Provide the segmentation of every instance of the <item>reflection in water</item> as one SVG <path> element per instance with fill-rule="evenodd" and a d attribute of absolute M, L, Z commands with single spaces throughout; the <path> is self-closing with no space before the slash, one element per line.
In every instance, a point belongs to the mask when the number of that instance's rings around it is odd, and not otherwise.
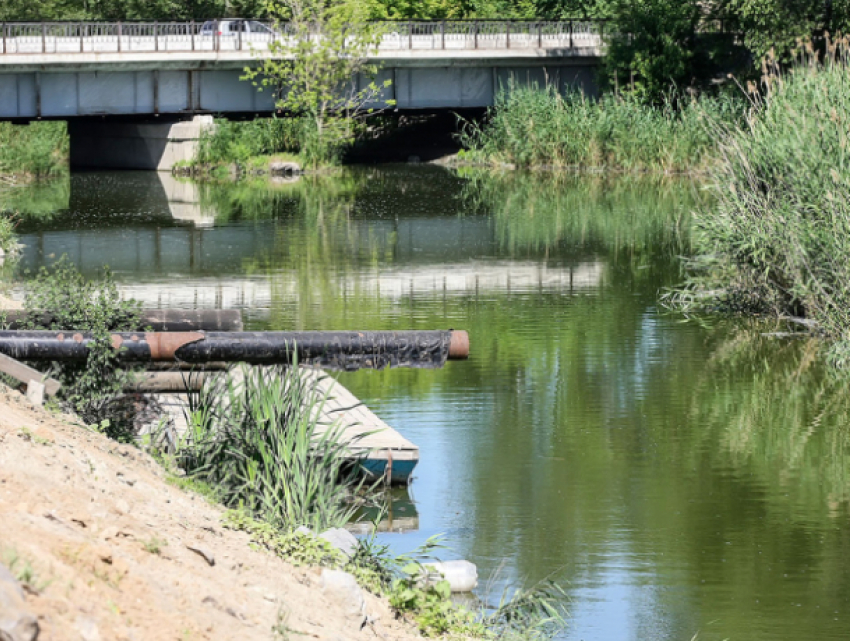
<path fill-rule="evenodd" d="M 66 251 L 88 270 L 109 261 L 129 290 L 156 305 L 242 306 L 256 329 L 410 329 L 452 327 L 470 330 L 473 358 L 438 371 L 398 370 L 340 375 L 344 384 L 421 449 L 418 477 L 410 490 L 417 525 L 388 526 L 383 539 L 402 551 L 441 531 L 454 554 L 478 563 L 483 577 L 505 564 L 494 588 L 549 576 L 563 582 L 570 595 L 570 639 L 724 639 L 845 639 L 850 591 L 850 440 L 847 422 L 850 406 L 847 385 L 818 371 L 814 345 L 758 338 L 758 331 L 722 324 L 707 329 L 658 312 L 657 292 L 680 278 L 676 256 L 687 250 L 687 219 L 700 190 L 682 181 L 604 180 L 586 176 L 454 174 L 430 167 L 363 170 L 286 185 L 205 185 L 194 191 L 138 173 L 73 175 L 67 205 L 48 222 L 23 219 L 24 265 L 35 268 Z M 402 497 L 393 512 L 394 524 L 409 517 Z M 175 202 L 191 211 L 174 219 Z"/>

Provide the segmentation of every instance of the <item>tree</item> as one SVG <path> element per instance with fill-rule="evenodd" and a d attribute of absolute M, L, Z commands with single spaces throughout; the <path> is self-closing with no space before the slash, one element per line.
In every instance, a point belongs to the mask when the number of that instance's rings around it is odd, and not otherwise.
<path fill-rule="evenodd" d="M 612 83 L 620 88 L 633 90 L 640 97 L 650 102 L 657 102 L 674 86 L 682 87 L 689 85 L 694 77 L 696 31 L 701 17 L 700 3 L 692 0 L 618 0 L 611 5 L 613 19 L 612 34 L 605 63 Z"/>
<path fill-rule="evenodd" d="M 276 109 L 305 117 L 305 127 L 301 152 L 306 161 L 313 166 L 331 161 L 353 137 L 352 121 L 372 112 L 366 106 L 379 98 L 383 90 L 391 84 L 387 79 L 380 88 L 374 81 L 379 67 L 368 58 L 376 53 L 381 34 L 379 26 L 368 22 L 369 7 L 361 0 L 342 0 L 331 2 L 320 0 L 267 0 L 266 9 L 278 37 L 269 44 L 269 51 L 256 52 L 264 58 L 259 67 L 246 69 L 245 77 L 261 88 L 270 88 L 277 93 Z M 385 105 L 394 105 L 394 100 L 384 100 Z"/>

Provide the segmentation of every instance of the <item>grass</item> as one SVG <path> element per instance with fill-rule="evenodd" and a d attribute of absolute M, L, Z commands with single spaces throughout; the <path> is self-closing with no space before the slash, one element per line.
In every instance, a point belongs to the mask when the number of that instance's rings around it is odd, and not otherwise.
<path fill-rule="evenodd" d="M 716 125 L 714 136 L 719 139 L 719 158 L 710 175 L 710 190 L 717 201 L 713 207 L 702 209 L 696 219 L 694 243 L 696 258 L 689 262 L 689 280 L 683 288 L 668 297 L 668 302 L 680 308 L 801 317 L 823 335 L 834 340 L 829 359 L 841 367 L 850 363 L 850 221 L 850 40 L 829 43 L 826 57 L 822 62 L 809 44 L 801 48 L 795 66 L 783 71 L 772 59 L 765 60 L 761 87 L 750 86 L 751 107 L 745 122 L 737 126 Z"/>
<path fill-rule="evenodd" d="M 17 236 L 15 230 L 16 226 L 16 222 L 12 215 L 0 212 L 0 249 L 5 253 L 9 253 L 14 249 L 17 244 Z"/>
<path fill-rule="evenodd" d="M 14 548 L 5 548 L 2 553 L 2 563 L 7 567 L 21 587 L 29 593 L 36 595 L 44 591 L 52 581 L 41 579 L 30 561 L 24 557 Z"/>
<path fill-rule="evenodd" d="M 280 528 L 294 528 L 302 524 L 318 530 L 344 525 L 356 509 L 347 500 L 358 484 L 349 468 L 337 426 L 321 426 L 319 415 L 326 399 L 316 391 L 308 378 L 302 376 L 298 367 L 275 366 L 268 368 L 242 367 L 205 388 L 191 404 L 188 434 L 177 455 L 177 463 L 188 475 L 216 489 L 223 504 L 230 507 L 242 506 L 252 514 Z"/>
<path fill-rule="evenodd" d="M 67 168 L 69 153 L 69 140 L 65 123 L 61 122 L 40 122 L 23 126 L 0 122 L 0 175 L 9 175 L 27 179 L 44 177 L 64 172 Z"/>
<path fill-rule="evenodd" d="M 142 542 L 143 547 L 148 553 L 156 555 L 160 555 L 163 547 L 167 546 L 167 541 L 160 539 L 157 537 L 153 537 L 147 541 Z"/>
<path fill-rule="evenodd" d="M 565 626 L 562 603 L 566 599 L 563 591 L 553 584 L 543 584 L 527 590 L 519 590 L 503 600 L 493 611 L 471 610 L 452 601 L 449 584 L 445 581 L 423 586 L 424 564 L 432 560 L 434 551 L 442 546 L 434 536 L 408 555 L 391 555 L 388 546 L 377 543 L 374 536 L 359 540 L 359 547 L 348 559 L 322 539 L 292 531 L 282 531 L 241 511 L 230 511 L 225 515 L 224 527 L 247 532 L 255 544 L 294 565 L 309 565 L 344 570 L 352 574 L 360 585 L 374 594 L 386 597 L 398 616 L 408 619 L 426 636 L 447 636 L 451 638 L 523 640 L 552 638 Z"/>
<path fill-rule="evenodd" d="M 497 96 L 496 103 L 482 125 L 466 122 L 460 138 L 467 150 L 460 155 L 461 160 L 488 163 L 509 163 L 521 167 L 547 166 L 626 171 L 681 173 L 707 170 L 716 156 L 716 143 L 708 124 L 716 121 L 733 122 L 742 114 L 740 102 L 726 97 L 680 98 L 671 95 L 659 106 L 648 105 L 629 95 L 607 94 L 596 100 L 576 92 L 562 95 L 551 85 L 544 88 L 510 85 Z"/>

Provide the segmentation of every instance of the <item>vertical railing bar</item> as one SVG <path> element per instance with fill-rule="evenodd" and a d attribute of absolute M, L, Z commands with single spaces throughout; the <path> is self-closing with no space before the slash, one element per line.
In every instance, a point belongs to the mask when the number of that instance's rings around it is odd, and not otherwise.
<path fill-rule="evenodd" d="M 122 45 L 121 41 L 122 37 L 122 23 L 118 21 L 117 26 L 117 51 L 120 53 L 122 50 Z"/>
<path fill-rule="evenodd" d="M 46 53 L 46 23 L 42 23 L 41 27 L 42 27 L 41 31 L 42 37 L 42 53 Z"/>
<path fill-rule="evenodd" d="M 573 33 L 573 21 L 571 18 L 569 21 L 569 48 L 572 49 L 574 48 Z"/>
<path fill-rule="evenodd" d="M 239 25 L 238 36 L 238 48 L 240 52 L 242 49 L 243 31 L 245 27 L 246 26 L 244 21 L 243 20 L 240 26 Z M 343 38 L 343 42 L 344 44 L 344 40 Z"/>
<path fill-rule="evenodd" d="M 444 51 L 445 49 L 445 20 L 444 20 L 442 21 L 441 22 L 441 47 Z"/>
<path fill-rule="evenodd" d="M 542 48 L 542 23 L 538 22 L 537 26 L 538 38 L 538 48 Z"/>
<path fill-rule="evenodd" d="M 511 23 L 509 20 L 506 24 L 506 48 L 510 50 L 510 41 L 511 27 Z"/>
<path fill-rule="evenodd" d="M 155 20 L 153 30 L 154 28 L 154 37 L 155 51 L 158 52 L 159 50 L 159 40 L 158 36 L 159 24 L 157 20 L 156 22 Z"/>
<path fill-rule="evenodd" d="M 478 50 L 478 22 L 476 19 L 473 23 L 474 48 L 474 49 Z"/>
<path fill-rule="evenodd" d="M 7 27 L 6 22 L 2 23 L 2 54 L 6 54 L 7 49 L 6 36 Z"/>
<path fill-rule="evenodd" d="M 191 46 L 191 51 L 195 51 L 195 22 L 193 19 L 190 24 Z"/>
<path fill-rule="evenodd" d="M 413 49 L 413 36 L 412 21 L 408 21 L 408 49 L 411 50 Z"/>

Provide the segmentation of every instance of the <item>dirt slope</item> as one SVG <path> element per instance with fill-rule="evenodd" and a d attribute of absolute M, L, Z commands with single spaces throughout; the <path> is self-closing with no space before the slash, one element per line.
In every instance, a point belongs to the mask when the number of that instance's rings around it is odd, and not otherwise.
<path fill-rule="evenodd" d="M 319 588 L 318 570 L 293 567 L 264 552 L 250 549 L 247 535 L 220 527 L 222 511 L 202 499 L 167 485 L 161 468 L 144 453 L 86 430 L 68 417 L 53 416 L 30 405 L 23 396 L 0 385 L 0 559 L 19 556 L 18 567 L 27 561 L 33 566 L 38 594 L 29 594 L 26 602 L 41 624 L 40 640 L 121 640 L 270 639 L 275 638 L 347 640 L 408 639 L 418 636 L 408 627 L 395 620 L 386 604 L 367 593 L 367 613 L 376 621 L 362 628 L 346 617 L 340 605 L 326 598 Z M 272 628 L 281 619 L 290 630 L 288 637 L 273 633 Z M 213 566 L 187 546 L 198 548 L 215 558 Z"/>

